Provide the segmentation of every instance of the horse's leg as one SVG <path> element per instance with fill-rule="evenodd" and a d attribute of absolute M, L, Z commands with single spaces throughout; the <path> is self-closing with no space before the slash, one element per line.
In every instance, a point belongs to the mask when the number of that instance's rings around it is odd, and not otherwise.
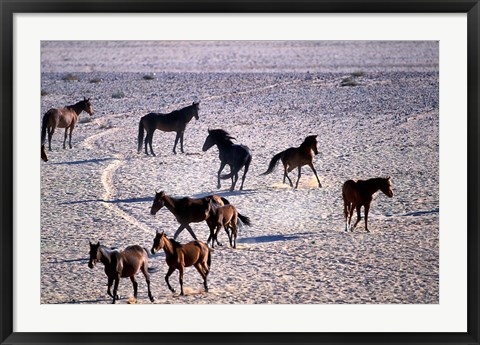
<path fill-rule="evenodd" d="M 179 271 L 179 280 L 181 291 L 180 295 L 184 296 L 183 283 L 183 277 L 184 269 L 183 265 L 179 265 L 178 269 Z"/>
<path fill-rule="evenodd" d="M 226 164 L 222 160 L 221 162 L 220 169 L 218 170 L 217 177 L 217 189 L 221 188 L 220 179 L 220 175 Z"/>
<path fill-rule="evenodd" d="M 130 278 L 132 282 L 134 291 L 134 297 L 136 303 L 137 300 L 138 284 L 135 278 L 135 275 L 132 275 Z"/>
<path fill-rule="evenodd" d="M 202 276 L 204 284 L 205 292 L 208 292 L 207 277 L 207 276 L 204 271 L 203 265 L 201 263 L 197 262 L 194 266 L 200 274 Z"/>
<path fill-rule="evenodd" d="M 70 128 L 69 135 L 69 146 L 71 150 L 72 148 L 72 135 L 74 127 L 73 123 Z"/>
<path fill-rule="evenodd" d="M 219 243 L 218 238 L 218 234 L 220 230 L 222 225 L 219 223 L 218 222 L 215 233 L 214 234 L 214 241 L 212 240 L 212 249 L 213 247 L 213 242 L 215 241 L 218 244 L 216 245 L 223 246 L 221 245 L 223 244 Z"/>
<path fill-rule="evenodd" d="M 169 278 L 171 275 L 175 270 L 175 268 L 173 267 L 169 267 L 168 271 L 165 277 L 165 280 L 170 291 L 174 293 L 175 291 L 175 289 L 171 287 L 170 283 L 169 282 Z"/>
<path fill-rule="evenodd" d="M 145 260 L 142 266 L 141 265 L 141 270 L 145 278 L 147 285 L 148 292 L 148 296 L 151 302 L 152 302 L 156 301 L 151 292 L 150 285 L 150 276 L 148 272 L 147 260 L 146 262 Z"/>
<path fill-rule="evenodd" d="M 153 130 L 151 133 L 147 133 L 147 138 L 145 139 L 149 141 L 148 142 L 152 156 L 156 156 L 153 150 Z"/>
<path fill-rule="evenodd" d="M 149 133 L 148 129 L 144 140 L 144 144 L 145 154 L 148 155 L 148 142 L 149 144 L 148 140 L 150 131 Z"/>
<path fill-rule="evenodd" d="M 347 233 L 348 229 L 348 221 L 349 205 L 350 203 L 345 200 L 344 201 L 344 210 L 345 226 L 345 230 Z"/>
<path fill-rule="evenodd" d="M 289 182 L 291 187 L 293 187 L 293 184 L 291 180 L 288 175 L 287 165 L 284 165 L 284 174 L 283 183 L 285 183 L 285 178 L 287 178 Z"/>
<path fill-rule="evenodd" d="M 301 166 L 298 166 L 298 177 L 296 182 L 295 189 L 299 188 L 298 187 L 298 185 L 301 175 Z"/>
<path fill-rule="evenodd" d="M 229 241 L 230 246 L 232 247 L 232 242 L 231 235 L 228 229 L 228 226 L 224 226 L 224 229 L 227 234 Z"/>
<path fill-rule="evenodd" d="M 319 178 L 317 174 L 317 172 L 313 165 L 313 162 L 310 162 L 309 165 L 312 170 L 314 173 L 318 183 L 319 188 L 323 187 L 322 186 L 320 182 Z"/>
<path fill-rule="evenodd" d="M 48 133 L 49 149 L 49 151 L 52 151 L 51 147 L 51 143 L 52 137 L 55 131 L 55 127 L 53 126 L 49 128 Z"/>
<path fill-rule="evenodd" d="M 195 240 L 197 240 L 197 238 L 191 227 L 188 225 L 185 227 L 194 239 Z"/>
<path fill-rule="evenodd" d="M 181 152 L 184 153 L 183 143 L 184 135 L 184 130 L 182 130 L 180 137 Z"/>
<path fill-rule="evenodd" d="M 366 232 L 371 232 L 368 229 L 368 223 L 367 225 L 368 218 L 368 214 L 370 206 L 370 205 L 368 202 L 365 206 L 364 204 L 365 218 L 365 228 Z"/>
<path fill-rule="evenodd" d="M 236 249 L 236 245 L 237 231 L 237 226 L 234 222 L 231 226 L 232 232 L 231 236 L 233 244 L 233 247 L 231 242 L 231 248 L 232 246 L 235 250 Z"/>
<path fill-rule="evenodd" d="M 180 226 L 177 230 L 174 235 L 174 240 L 176 239 L 183 230 L 185 227 L 184 225 L 180 225 Z"/>
<path fill-rule="evenodd" d="M 236 183 L 237 183 L 238 179 L 238 172 L 236 173 L 232 176 L 232 184 L 230 190 L 230 191 L 234 191 Z"/>
<path fill-rule="evenodd" d="M 173 149 L 173 153 L 176 154 L 176 147 L 178 142 L 180 138 L 180 132 L 176 132 L 176 136 Z M 183 154 L 183 149 L 182 152 Z"/>
<path fill-rule="evenodd" d="M 246 176 L 247 173 L 249 169 L 249 165 L 250 165 L 251 160 L 252 159 L 248 160 L 244 167 L 244 171 L 242 176 L 242 180 L 240 188 L 240 190 L 243 190 L 244 183 Z"/>
<path fill-rule="evenodd" d="M 114 297 L 114 296 L 111 292 L 111 287 L 113 284 L 114 279 L 109 277 L 108 276 L 107 292 L 107 293 L 110 297 Z"/>
<path fill-rule="evenodd" d="M 114 295 L 112 304 L 115 304 L 116 300 L 120 299 L 119 298 L 117 293 L 118 289 L 119 281 L 120 281 L 120 277 L 118 275 L 114 280 L 113 297 Z"/>
<path fill-rule="evenodd" d="M 354 206 L 352 202 L 350 205 L 349 214 L 350 212 L 349 216 L 349 220 L 348 222 L 350 231 L 354 232 L 353 231 L 353 229 L 351 225 L 352 215 L 353 217 Z"/>
<path fill-rule="evenodd" d="M 66 143 L 68 132 L 68 127 L 65 128 L 64 138 L 63 145 L 63 149 L 67 148 L 66 147 Z"/>
<path fill-rule="evenodd" d="M 357 226 L 361 219 L 361 205 L 356 205 L 357 217 L 357 219 L 353 227 L 354 229 Z"/>

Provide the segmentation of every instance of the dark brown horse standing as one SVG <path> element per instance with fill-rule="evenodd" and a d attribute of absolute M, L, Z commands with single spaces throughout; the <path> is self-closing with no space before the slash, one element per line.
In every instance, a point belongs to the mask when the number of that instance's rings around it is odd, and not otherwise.
<path fill-rule="evenodd" d="M 217 203 L 222 206 L 225 204 L 229 204 L 228 200 L 214 195 L 196 199 L 187 197 L 179 198 L 174 198 L 166 195 L 164 191 L 156 193 L 150 212 L 154 216 L 164 205 L 173 214 L 181 225 L 174 234 L 174 239 L 176 239 L 185 227 L 196 241 L 198 239 L 189 224 L 192 223 L 202 222 L 208 218 L 209 210 L 209 204 L 212 199 Z"/>
<path fill-rule="evenodd" d="M 110 249 L 100 243 L 94 244 L 90 243 L 90 257 L 88 265 L 92 270 L 98 261 L 103 263 L 105 267 L 105 272 L 108 278 L 107 294 L 113 298 L 112 304 L 118 299 L 117 292 L 120 278 L 129 277 L 132 281 L 134 292 L 134 298 L 137 299 L 137 292 L 138 284 L 135 278 L 136 274 L 140 269 L 145 277 L 148 289 L 148 297 L 152 303 L 154 299 L 150 289 L 150 279 L 148 270 L 148 254 L 147 250 L 138 245 L 128 246 L 125 250 L 121 251 L 114 249 Z M 114 284 L 113 295 L 110 290 L 113 282 Z"/>
<path fill-rule="evenodd" d="M 353 233 L 353 230 L 361 220 L 361 215 L 360 211 L 362 206 L 364 206 L 365 218 L 365 229 L 368 233 L 368 214 L 373 196 L 373 194 L 380 190 L 389 197 L 393 197 L 393 193 L 391 180 L 390 176 L 385 178 L 374 178 L 366 180 L 357 180 L 359 181 L 347 180 L 343 185 L 342 192 L 344 203 L 345 231 L 351 230 Z M 353 227 L 350 226 L 354 208 L 357 212 L 357 219 Z"/>
<path fill-rule="evenodd" d="M 147 154 L 148 156 L 147 143 L 150 148 L 151 155 L 155 156 L 152 146 L 153 133 L 157 129 L 167 132 L 177 132 L 173 149 L 173 153 L 176 154 L 176 147 L 179 140 L 180 140 L 181 153 L 184 153 L 183 145 L 184 133 L 186 126 L 194 116 L 198 121 L 199 102 L 193 102 L 193 104 L 178 110 L 175 110 L 167 114 L 159 113 L 150 113 L 142 117 L 139 123 L 138 146 L 138 153 L 141 153 L 143 139 L 145 129 L 147 133 L 144 142 L 145 150 L 145 154 Z"/>
<path fill-rule="evenodd" d="M 217 235 L 223 225 L 229 239 L 230 246 L 236 249 L 238 218 L 244 224 L 250 227 L 251 223 L 249 217 L 240 214 L 234 206 L 230 204 L 222 206 L 212 200 L 209 202 L 209 215 L 206 221 L 210 229 L 210 235 L 207 240 L 207 244 L 212 240 L 212 248 L 214 248 L 214 241 L 218 244 Z M 230 235 L 229 229 L 231 229 L 231 233 Z"/>
<path fill-rule="evenodd" d="M 63 148 L 66 149 L 66 142 L 68 131 L 69 133 L 69 147 L 72 148 L 72 133 L 78 120 L 79 114 L 83 111 L 87 112 L 91 117 L 94 113 L 93 108 L 90 102 L 90 98 L 82 100 L 72 105 L 69 105 L 63 108 L 52 108 L 45 113 L 42 120 L 41 139 L 41 144 L 44 145 L 46 139 L 47 131 L 48 129 L 48 147 L 51 152 L 51 140 L 56 128 L 65 128 L 65 132 L 63 144 Z"/>
<path fill-rule="evenodd" d="M 318 186 L 322 187 L 316 171 L 313 165 L 313 156 L 318 154 L 317 141 L 317 135 L 312 135 L 305 138 L 304 142 L 298 147 L 289 148 L 275 155 L 270 162 L 268 169 L 261 175 L 271 174 L 280 159 L 283 163 L 284 169 L 283 183 L 285 183 L 286 177 L 293 188 L 292 182 L 288 175 L 288 173 L 298 167 L 298 176 L 295 187 L 296 189 L 298 186 L 299 180 L 301 176 L 301 166 L 307 165 L 312 169 L 318 182 Z"/>
<path fill-rule="evenodd" d="M 177 268 L 179 272 L 179 280 L 181 291 L 181 295 L 184 295 L 183 282 L 184 268 L 189 267 L 193 265 L 202 276 L 205 292 L 208 292 L 207 277 L 209 273 L 211 265 L 211 254 L 207 245 L 203 242 L 195 240 L 183 245 L 172 239 L 168 239 L 164 232 L 159 233 L 157 230 L 151 251 L 152 254 L 162 249 L 164 250 L 166 258 L 166 262 L 169 267 L 165 280 L 169 289 L 173 292 L 176 290 L 171 287 L 169 281 L 169 277 Z"/>

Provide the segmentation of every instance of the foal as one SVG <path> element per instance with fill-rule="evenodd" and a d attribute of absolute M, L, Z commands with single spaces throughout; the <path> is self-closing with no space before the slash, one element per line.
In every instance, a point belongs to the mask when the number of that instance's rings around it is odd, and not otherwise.
<path fill-rule="evenodd" d="M 365 218 L 365 228 L 366 232 L 370 232 L 368 229 L 368 214 L 371 202 L 373 198 L 373 194 L 379 190 L 389 197 L 393 197 L 392 185 L 390 176 L 383 178 L 374 178 L 366 180 L 357 180 L 359 181 L 347 180 L 343 185 L 342 192 L 344 203 L 345 231 L 351 230 L 353 233 L 353 228 L 355 228 L 361 219 L 360 211 L 362 206 L 364 206 Z M 350 226 L 354 208 L 357 212 L 357 219 L 353 227 Z"/>
<path fill-rule="evenodd" d="M 151 251 L 152 254 L 162 249 L 164 250 L 166 257 L 166 262 L 169 267 L 165 280 L 169 289 L 173 292 L 176 290 L 171 287 L 169 281 L 169 277 L 175 270 L 179 269 L 179 280 L 181 291 L 181 295 L 184 295 L 183 284 L 184 267 L 194 266 L 203 278 L 205 291 L 208 292 L 207 277 L 210 270 L 211 262 L 211 254 L 207 245 L 203 242 L 195 240 L 183 245 L 172 239 L 168 239 L 163 230 L 160 234 L 157 230 Z"/>

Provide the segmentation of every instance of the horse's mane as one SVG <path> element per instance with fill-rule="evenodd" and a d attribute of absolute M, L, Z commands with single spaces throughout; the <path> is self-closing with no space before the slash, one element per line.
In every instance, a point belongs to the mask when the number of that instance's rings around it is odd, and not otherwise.
<path fill-rule="evenodd" d="M 182 244 L 172 238 L 169 239 L 172 244 L 173 248 L 177 248 L 182 247 Z"/>
<path fill-rule="evenodd" d="M 216 140 L 224 142 L 229 144 L 232 145 L 234 144 L 232 140 L 232 139 L 235 140 L 236 139 L 229 134 L 229 133 L 222 129 L 211 129 L 213 130 L 209 130 L 209 135 L 210 135 Z"/>

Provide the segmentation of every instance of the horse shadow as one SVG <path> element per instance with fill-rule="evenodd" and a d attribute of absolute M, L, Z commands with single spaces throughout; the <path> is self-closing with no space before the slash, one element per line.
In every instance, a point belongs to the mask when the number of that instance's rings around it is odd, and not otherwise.
<path fill-rule="evenodd" d="M 258 191 L 256 190 L 251 189 L 247 190 L 240 190 L 215 192 L 205 192 L 199 193 L 192 195 L 192 198 L 202 198 L 213 194 L 218 196 L 221 197 L 225 197 L 225 198 L 233 196 L 246 195 L 256 194 Z"/>
<path fill-rule="evenodd" d="M 121 203 L 136 203 L 149 202 L 153 201 L 153 197 L 149 196 L 150 197 L 140 197 L 136 198 L 118 199 L 113 200 L 97 199 L 91 199 L 72 201 L 59 203 L 59 205 L 71 205 L 76 204 L 93 203 L 97 202 L 106 203 L 116 204 Z"/>
<path fill-rule="evenodd" d="M 289 235 L 269 235 L 253 237 L 245 238 L 238 239 L 237 243 L 247 244 L 251 244 L 268 243 L 282 241 L 289 241 L 301 239 L 313 234 L 313 232 L 308 232 L 304 233 L 301 233 Z"/>
<path fill-rule="evenodd" d="M 53 162 L 50 164 L 55 165 L 77 165 L 93 163 L 98 163 L 113 160 L 115 159 L 111 157 L 107 157 L 105 158 L 90 159 L 84 160 L 75 161 L 59 162 Z"/>

